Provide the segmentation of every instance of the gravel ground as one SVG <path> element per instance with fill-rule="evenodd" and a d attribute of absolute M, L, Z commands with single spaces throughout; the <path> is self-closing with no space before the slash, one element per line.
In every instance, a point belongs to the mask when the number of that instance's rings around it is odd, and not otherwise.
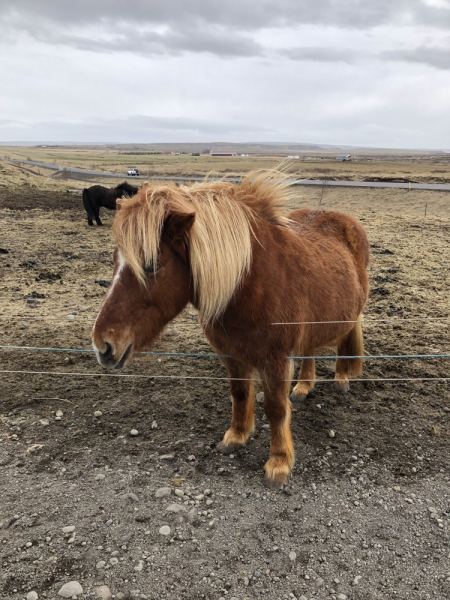
<path fill-rule="evenodd" d="M 260 402 L 256 403 L 256 430 L 244 448 L 227 457 L 214 449 L 228 426 L 231 412 L 227 380 L 163 379 L 157 375 L 226 377 L 223 369 L 215 358 L 182 359 L 166 355 L 136 357 L 123 374 L 148 375 L 146 379 L 104 377 L 92 354 L 2 350 L 2 370 L 52 371 L 96 376 L 0 373 L 0 600 L 77 598 L 223 599 L 418 600 L 450 598 L 450 446 L 449 442 L 450 390 L 448 382 L 352 382 L 350 393 L 342 397 L 325 381 L 302 403 L 294 405 L 292 429 L 298 459 L 288 488 L 282 492 L 268 491 L 263 484 L 263 467 L 268 455 L 270 435 Z M 45 192 L 24 195 L 0 192 L 0 246 L 9 253 L 0 255 L 1 344 L 89 349 L 89 331 L 105 289 L 97 282 L 111 279 L 111 214 L 106 215 L 104 229 L 88 228 L 77 197 Z M 364 220 L 372 244 L 371 295 L 365 318 L 410 318 L 419 315 L 448 317 L 448 217 L 422 219 L 406 211 L 402 217 L 372 210 L 373 199 L 362 192 L 357 210 L 352 196 L 351 213 Z M 447 321 L 367 324 L 364 329 L 369 354 L 450 353 Z M 366 360 L 363 377 L 448 377 L 448 359 L 412 360 Z M 190 306 L 170 326 L 154 348 L 161 352 L 211 352 Z M 326 381 L 333 377 L 332 363 L 319 360 L 317 374 Z M 344 197 L 332 196 L 345 210 Z M 299 207 L 312 198 L 299 199 Z"/>

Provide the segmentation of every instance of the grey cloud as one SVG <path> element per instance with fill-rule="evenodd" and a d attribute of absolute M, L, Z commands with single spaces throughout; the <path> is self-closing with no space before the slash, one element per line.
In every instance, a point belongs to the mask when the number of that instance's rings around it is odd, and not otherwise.
<path fill-rule="evenodd" d="M 146 55 L 178 54 L 183 52 L 210 53 L 219 56 L 262 56 L 263 48 L 251 38 L 251 34 L 267 28 L 306 25 L 330 26 L 347 29 L 356 28 L 366 30 L 382 25 L 429 25 L 442 28 L 450 26 L 450 9 L 429 6 L 422 0 L 379 0 L 372 2 L 357 0 L 281 0 L 276 3 L 271 0 L 229 0 L 222 2 L 207 0 L 172 0 L 164 2 L 156 0 L 77 0 L 76 4 L 52 0 L 2 0 L 0 8 L 0 34 L 4 39 L 13 40 L 15 32 L 25 31 L 30 35 L 46 42 L 62 44 L 82 49 L 105 52 L 128 51 Z M 94 29 L 107 35 L 91 39 L 89 34 Z M 86 35 L 78 33 L 79 28 L 86 28 Z M 153 31 L 162 27 L 167 30 L 163 33 Z M 154 29 L 149 33 L 144 31 Z"/>
<path fill-rule="evenodd" d="M 430 47 L 420 47 L 410 50 L 385 51 L 381 56 L 390 60 L 414 63 L 419 63 L 434 67 L 438 69 L 446 70 L 450 70 L 450 50 Z"/>
<path fill-rule="evenodd" d="M 148 143 L 164 141 L 174 142 L 185 139 L 191 141 L 216 139 L 220 138 L 224 139 L 237 134 L 242 134 L 250 136 L 268 134 L 273 133 L 271 129 L 235 122 L 212 122 L 186 118 L 170 118 L 137 115 L 126 118 L 108 119 L 88 119 L 77 123 L 60 121 L 33 123 L 14 122 L 14 127 L 4 127 L 0 121 L 0 134 L 6 139 L 17 141 L 36 139 L 49 141 L 98 142 L 135 142 Z"/>
<path fill-rule="evenodd" d="M 280 55 L 296 61 L 309 61 L 333 63 L 337 62 L 339 63 L 354 64 L 361 56 L 361 52 L 355 53 L 355 50 L 347 49 L 339 49 L 324 47 L 298 47 L 278 51 Z"/>
<path fill-rule="evenodd" d="M 125 31 L 123 27 L 118 27 L 113 38 L 105 39 L 100 38 L 94 39 L 66 34 L 46 28 L 35 35 L 38 40 L 50 43 L 65 45 L 82 50 L 110 53 L 119 52 L 129 52 L 145 56 L 166 55 L 179 55 L 184 52 L 207 53 L 223 57 L 238 57 L 261 56 L 265 53 L 263 47 L 250 38 L 233 32 L 227 32 L 217 28 L 211 28 L 207 31 L 191 31 L 187 29 L 183 31 L 176 31 L 172 30 L 162 33 L 151 31 L 143 31 L 134 32 L 131 36 L 129 30 Z"/>
<path fill-rule="evenodd" d="M 279 0 L 276 4 L 271 0 L 227 0 L 227 2 L 216 2 L 209 0 L 171 0 L 165 3 L 158 0 L 77 0 L 76 4 L 52 0 L 3 0 L 0 7 L 0 14 L 16 14 L 24 17 L 32 15 L 65 25 L 72 23 L 88 24 L 93 22 L 102 23 L 115 23 L 120 20 L 131 23 L 144 23 L 189 25 L 206 23 L 248 30 L 254 30 L 262 28 L 312 23 L 335 26 L 368 28 L 389 23 L 427 23 L 445 27 L 450 18 L 450 10 L 431 6 L 420 0 L 378 0 L 374 2 L 358 0 Z"/>

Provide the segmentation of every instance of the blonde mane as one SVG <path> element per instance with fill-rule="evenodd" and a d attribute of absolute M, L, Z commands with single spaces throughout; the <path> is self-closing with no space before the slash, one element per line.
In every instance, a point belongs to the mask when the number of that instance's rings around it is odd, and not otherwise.
<path fill-rule="evenodd" d="M 151 184 L 145 187 L 133 198 L 120 201 L 113 229 L 120 252 L 139 280 L 145 284 L 144 268 L 150 266 L 156 270 L 158 263 L 159 247 L 165 221 L 171 215 L 195 215 L 195 221 L 186 236 L 195 295 L 203 321 L 210 322 L 220 317 L 246 273 L 250 271 L 252 256 L 252 237 L 256 237 L 255 229 L 259 219 L 284 227 L 289 223 L 281 206 L 289 201 L 294 194 L 283 172 L 274 171 L 253 171 L 244 178 L 240 185 L 225 181 L 206 181 L 189 186 L 161 185 Z"/>

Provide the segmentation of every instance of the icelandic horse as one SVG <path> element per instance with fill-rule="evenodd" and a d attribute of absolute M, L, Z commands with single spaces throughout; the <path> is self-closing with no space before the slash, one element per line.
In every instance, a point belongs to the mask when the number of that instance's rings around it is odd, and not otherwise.
<path fill-rule="evenodd" d="M 132 186 L 127 182 L 123 182 L 112 189 L 99 185 L 92 186 L 83 190 L 82 195 L 83 205 L 86 211 L 88 219 L 88 225 L 92 227 L 94 218 L 98 226 L 102 226 L 103 224 L 100 218 L 99 213 L 101 206 L 115 211 L 117 200 L 125 196 L 131 197 L 137 193 L 139 188 Z"/>
<path fill-rule="evenodd" d="M 276 171 L 253 171 L 238 184 L 225 181 L 206 181 L 187 186 L 149 184 L 131 198 L 118 201 L 113 230 L 116 242 L 112 283 L 102 303 L 92 333 L 93 345 L 100 365 L 112 369 L 122 368 L 135 353 L 151 346 L 168 322 L 175 318 L 190 302 L 198 309 L 204 333 L 228 371 L 232 397 L 232 423 L 219 446 L 219 451 L 230 452 L 245 443 L 254 426 L 254 370 L 260 373 L 264 394 L 264 409 L 271 428 L 270 458 L 265 466 L 265 478 L 271 487 L 283 488 L 294 464 L 294 452 L 290 428 L 291 410 L 289 392 L 294 369 L 290 354 L 312 357 L 319 348 L 334 346 L 337 350 L 335 385 L 345 392 L 349 389 L 349 378 L 362 372 L 363 341 L 360 318 L 369 293 L 367 270 L 369 247 L 366 231 L 355 219 L 343 213 L 304 209 L 286 213 L 282 206 L 295 199 L 295 193 L 283 174 Z M 315 384 L 315 359 L 307 358 L 302 361 L 299 379 L 291 394 L 291 401 L 304 399 Z"/>

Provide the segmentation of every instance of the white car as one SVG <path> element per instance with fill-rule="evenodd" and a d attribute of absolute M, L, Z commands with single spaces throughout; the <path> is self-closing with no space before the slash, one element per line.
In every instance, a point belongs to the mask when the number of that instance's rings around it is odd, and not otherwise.
<path fill-rule="evenodd" d="M 132 168 L 128 170 L 127 173 L 128 176 L 139 176 L 139 170 L 136 168 Z"/>

